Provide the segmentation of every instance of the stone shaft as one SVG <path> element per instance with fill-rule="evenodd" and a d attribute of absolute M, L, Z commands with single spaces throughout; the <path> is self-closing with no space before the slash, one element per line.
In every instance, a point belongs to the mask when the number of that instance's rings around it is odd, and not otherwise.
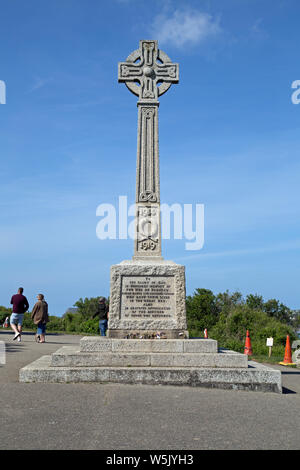
<path fill-rule="evenodd" d="M 133 259 L 146 258 L 162 259 L 161 252 L 161 236 L 159 170 L 158 121 L 158 96 L 166 92 L 173 83 L 179 83 L 179 67 L 177 63 L 172 63 L 170 58 L 162 51 L 158 49 L 158 43 L 154 40 L 141 40 L 139 48 L 130 54 L 125 62 L 120 62 L 118 68 L 118 82 L 124 82 L 130 91 L 139 97 L 138 104 L 138 123 L 137 156 L 136 199 L 135 242 Z"/>
<path fill-rule="evenodd" d="M 134 258 L 139 257 L 161 257 L 161 233 L 160 210 L 160 193 L 159 170 L 158 120 L 158 105 L 154 104 L 148 105 L 138 104 L 138 128 L 137 151 L 136 199 L 136 233 L 134 251 Z"/>

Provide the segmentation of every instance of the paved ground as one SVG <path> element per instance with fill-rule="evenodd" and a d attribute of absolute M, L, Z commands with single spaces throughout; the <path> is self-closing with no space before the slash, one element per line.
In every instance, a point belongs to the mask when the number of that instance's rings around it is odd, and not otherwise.
<path fill-rule="evenodd" d="M 236 449 L 300 449 L 300 369 L 292 369 L 277 365 L 272 367 L 282 370 L 284 394 L 206 389 L 185 387 L 107 384 L 27 384 L 18 382 L 19 369 L 45 354 L 50 354 L 65 344 L 79 344 L 80 336 L 62 335 L 47 335 L 47 344 L 36 344 L 32 334 L 24 334 L 21 344 L 12 340 L 13 334 L 0 330 L 0 341 L 6 341 L 6 365 L 0 367 L 0 449 L 93 449 L 136 450 L 149 449 L 153 450 Z"/>

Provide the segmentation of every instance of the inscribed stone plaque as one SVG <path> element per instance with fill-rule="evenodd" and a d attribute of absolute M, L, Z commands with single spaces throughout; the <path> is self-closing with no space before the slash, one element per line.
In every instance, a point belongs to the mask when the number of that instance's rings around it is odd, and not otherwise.
<path fill-rule="evenodd" d="M 122 276 L 121 287 L 121 319 L 164 319 L 175 317 L 176 306 L 175 303 L 175 281 L 174 276 Z"/>
<path fill-rule="evenodd" d="M 148 260 L 124 261 L 120 264 L 111 266 L 111 290 L 110 295 L 108 333 L 110 337 L 126 337 L 128 332 L 138 330 L 147 334 L 153 332 L 162 331 L 170 338 L 175 338 L 187 334 L 186 328 L 185 291 L 185 268 L 170 261 L 156 261 Z"/>

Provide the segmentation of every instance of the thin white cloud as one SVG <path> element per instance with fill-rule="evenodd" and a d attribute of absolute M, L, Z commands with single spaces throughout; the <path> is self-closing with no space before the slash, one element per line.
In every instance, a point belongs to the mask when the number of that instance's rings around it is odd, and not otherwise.
<path fill-rule="evenodd" d="M 177 257 L 177 261 L 188 261 L 206 258 L 213 258 L 226 257 L 261 254 L 277 252 L 282 252 L 292 250 L 299 250 L 300 246 L 300 239 L 292 240 L 276 244 L 246 249 L 240 249 L 217 252 L 200 253 L 193 255 L 181 257 Z"/>
<path fill-rule="evenodd" d="M 51 78 L 43 79 L 39 77 L 36 77 L 34 81 L 34 82 L 33 86 L 29 89 L 28 93 L 34 92 L 35 91 L 43 87 L 53 79 Z"/>
<path fill-rule="evenodd" d="M 257 38 L 262 39 L 266 38 L 268 35 L 262 25 L 263 21 L 263 19 L 262 18 L 258 18 L 251 27 L 250 30 L 251 36 L 253 36 Z"/>
<path fill-rule="evenodd" d="M 219 24 L 219 19 L 215 18 L 208 14 L 194 10 L 176 10 L 171 15 L 166 13 L 158 15 L 154 20 L 152 27 L 152 35 L 162 44 L 171 43 L 177 47 L 182 47 L 189 44 L 197 44 L 202 43 L 206 40 L 219 34 L 222 30 Z"/>

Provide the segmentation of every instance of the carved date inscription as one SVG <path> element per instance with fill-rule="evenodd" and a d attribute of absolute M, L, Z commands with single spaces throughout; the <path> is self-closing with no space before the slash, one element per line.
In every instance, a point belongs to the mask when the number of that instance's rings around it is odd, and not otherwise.
<path fill-rule="evenodd" d="M 172 318 L 175 313 L 175 281 L 174 276 L 122 276 L 121 299 L 121 318 L 128 319 L 144 319 L 155 320 Z"/>

